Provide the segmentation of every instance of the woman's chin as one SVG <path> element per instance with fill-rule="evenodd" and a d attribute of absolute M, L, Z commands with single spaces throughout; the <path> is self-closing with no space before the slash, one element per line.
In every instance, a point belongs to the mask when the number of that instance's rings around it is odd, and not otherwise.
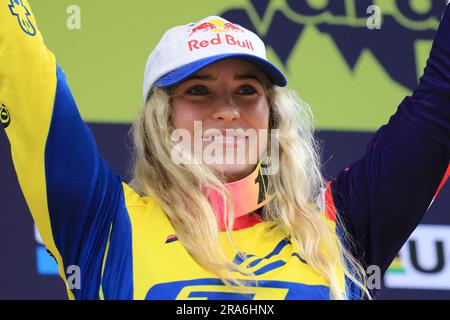
<path fill-rule="evenodd" d="M 256 164 L 228 164 L 220 165 L 214 164 L 208 166 L 219 178 L 224 178 L 225 182 L 232 182 L 240 180 L 246 177 L 251 174 L 256 167 Z"/>

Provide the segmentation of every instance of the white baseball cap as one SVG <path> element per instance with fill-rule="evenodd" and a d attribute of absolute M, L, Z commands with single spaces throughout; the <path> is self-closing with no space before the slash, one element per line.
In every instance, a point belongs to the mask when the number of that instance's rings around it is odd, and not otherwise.
<path fill-rule="evenodd" d="M 283 87 L 287 85 L 286 77 L 276 66 L 267 60 L 265 46 L 262 40 L 254 33 L 238 25 L 232 23 L 218 16 L 210 16 L 198 22 L 172 28 L 165 33 L 160 41 L 148 58 L 144 75 L 143 92 L 144 103 L 146 102 L 150 91 L 153 86 L 165 88 L 178 84 L 200 70 L 217 61 L 228 58 L 238 58 L 246 60 L 254 64 L 264 71 L 269 80 L 278 86 Z"/>

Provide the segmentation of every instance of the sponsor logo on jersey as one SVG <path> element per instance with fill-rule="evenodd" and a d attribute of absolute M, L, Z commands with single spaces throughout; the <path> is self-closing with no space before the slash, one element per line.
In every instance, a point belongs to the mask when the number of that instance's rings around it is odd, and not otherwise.
<path fill-rule="evenodd" d="M 3 126 L 5 129 L 10 125 L 11 119 L 10 114 L 8 110 L 4 104 L 0 104 L 0 121 Z"/>
<path fill-rule="evenodd" d="M 174 234 L 172 234 L 168 236 L 165 242 L 166 244 L 174 242 L 178 240 L 177 236 Z"/>
<path fill-rule="evenodd" d="M 237 292 L 226 286 L 218 279 L 209 278 L 192 280 L 178 281 L 158 284 L 150 288 L 146 296 L 145 300 L 177 300 L 175 299 L 187 300 L 191 299 L 198 300 L 259 300 L 263 299 L 288 300 L 308 299 L 312 300 L 329 299 L 329 287 L 318 285 L 309 285 L 283 281 L 266 281 L 260 280 L 257 284 L 252 281 L 244 281 L 247 286 L 252 287 L 249 293 L 245 293 Z"/>
<path fill-rule="evenodd" d="M 36 29 L 31 20 L 30 19 L 31 15 L 29 10 L 27 9 L 22 0 L 10 0 L 9 8 L 12 15 L 17 17 L 18 22 L 22 30 L 27 34 L 31 36 L 35 36 L 36 34 Z"/>

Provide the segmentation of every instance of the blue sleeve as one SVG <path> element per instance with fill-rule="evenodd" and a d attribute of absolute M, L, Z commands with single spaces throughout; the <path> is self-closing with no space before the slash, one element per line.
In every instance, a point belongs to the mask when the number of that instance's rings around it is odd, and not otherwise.
<path fill-rule="evenodd" d="M 81 118 L 69 88 L 62 70 L 58 66 L 55 103 L 45 151 L 45 161 L 48 205 L 53 238 L 61 256 L 65 269 L 72 264 L 80 267 L 81 283 L 79 289 L 72 290 L 76 299 L 98 299 L 103 259 L 113 221 L 119 211 L 123 211 L 123 190 L 120 177 L 114 174 L 108 165 L 100 155 L 91 131 Z"/>
<path fill-rule="evenodd" d="M 377 131 L 369 143 L 364 156 L 349 168 L 341 171 L 331 184 L 334 202 L 340 218 L 355 244 L 354 253 L 364 265 L 379 265 L 383 274 L 405 242 L 420 222 L 430 205 L 442 181 L 449 163 L 450 139 L 450 7 L 447 6 L 435 39 L 425 71 L 418 87 L 410 97 L 406 97 L 388 123 Z"/>

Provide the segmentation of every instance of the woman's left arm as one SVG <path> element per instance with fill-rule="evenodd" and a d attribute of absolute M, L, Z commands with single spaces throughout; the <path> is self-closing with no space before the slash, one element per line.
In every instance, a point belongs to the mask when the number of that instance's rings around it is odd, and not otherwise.
<path fill-rule="evenodd" d="M 384 274 L 393 259 L 424 216 L 444 179 L 450 158 L 450 6 L 447 6 L 435 39 L 425 71 L 418 87 L 410 97 L 406 97 L 388 123 L 378 130 L 368 145 L 365 156 L 353 164 L 350 168 L 343 170 L 331 184 L 333 199 L 339 216 L 356 246 L 355 253 L 365 265 L 378 265 Z"/>

